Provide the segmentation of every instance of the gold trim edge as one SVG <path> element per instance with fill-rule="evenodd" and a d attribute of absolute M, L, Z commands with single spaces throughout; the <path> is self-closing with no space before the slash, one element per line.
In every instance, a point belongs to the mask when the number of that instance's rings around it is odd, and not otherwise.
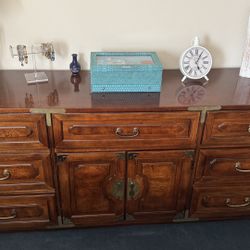
<path fill-rule="evenodd" d="M 200 111 L 201 113 L 200 119 L 200 123 L 204 123 L 206 118 L 206 115 L 207 111 L 218 111 L 222 109 L 223 108 L 219 105 L 213 105 L 209 106 L 192 106 L 188 107 L 188 111 L 194 112 L 195 111 Z"/>
<path fill-rule="evenodd" d="M 37 114 L 45 114 L 46 118 L 46 123 L 48 127 L 49 125 L 49 128 L 52 124 L 51 114 L 59 113 L 61 114 L 66 113 L 66 110 L 61 108 L 46 108 L 48 109 L 44 108 L 31 108 L 30 111 L 30 113 Z"/>

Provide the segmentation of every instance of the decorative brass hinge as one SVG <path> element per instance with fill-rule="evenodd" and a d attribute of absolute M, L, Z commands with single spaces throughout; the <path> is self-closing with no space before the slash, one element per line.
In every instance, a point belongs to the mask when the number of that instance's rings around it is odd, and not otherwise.
<path fill-rule="evenodd" d="M 135 219 L 133 215 L 126 213 L 126 216 L 125 217 L 127 221 L 134 221 Z"/>
<path fill-rule="evenodd" d="M 173 220 L 173 222 L 188 222 L 199 221 L 199 218 L 190 218 L 189 215 L 189 210 L 187 209 L 185 210 L 184 210 L 177 214 L 176 215 Z"/>
<path fill-rule="evenodd" d="M 73 225 L 72 221 L 68 218 L 63 216 L 62 218 L 63 224 L 64 225 Z"/>
<path fill-rule="evenodd" d="M 117 222 L 124 221 L 124 215 L 120 215 L 117 217 L 117 221 L 119 221 Z"/>
<path fill-rule="evenodd" d="M 200 111 L 201 113 L 200 119 L 200 123 L 204 123 L 205 121 L 207 111 L 216 111 L 221 110 L 221 106 L 219 105 L 215 105 L 217 106 L 194 106 L 188 107 L 188 111 L 192 111 L 192 112 L 196 111 Z"/>
<path fill-rule="evenodd" d="M 125 160 L 126 158 L 126 153 L 117 153 L 116 156 L 119 160 Z"/>
<path fill-rule="evenodd" d="M 128 159 L 130 160 L 134 160 L 138 155 L 138 153 L 128 153 Z"/>
<path fill-rule="evenodd" d="M 46 118 L 46 122 L 47 126 L 51 126 L 52 124 L 51 114 L 59 113 L 62 114 L 66 112 L 65 109 L 58 109 L 60 108 L 56 109 L 50 108 L 46 109 L 40 108 L 31 108 L 30 111 L 32 113 L 41 114 L 45 114 Z"/>
<path fill-rule="evenodd" d="M 62 162 L 66 160 L 67 159 L 67 155 L 56 155 L 56 161 L 58 162 Z"/>
<path fill-rule="evenodd" d="M 186 150 L 185 153 L 185 155 L 193 159 L 194 155 L 195 155 L 195 151 L 193 150 Z"/>

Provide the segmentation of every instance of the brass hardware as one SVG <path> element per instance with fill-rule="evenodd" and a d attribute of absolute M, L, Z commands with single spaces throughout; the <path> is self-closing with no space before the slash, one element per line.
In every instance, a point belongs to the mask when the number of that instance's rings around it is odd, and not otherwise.
<path fill-rule="evenodd" d="M 112 195 L 115 199 L 122 200 L 124 199 L 124 181 L 122 180 L 118 180 L 114 182 L 112 188 Z"/>
<path fill-rule="evenodd" d="M 57 163 L 58 162 L 62 162 L 66 160 L 67 159 L 67 155 L 57 155 L 56 158 Z"/>
<path fill-rule="evenodd" d="M 73 225 L 72 221 L 68 218 L 63 216 L 62 219 L 63 224 L 66 225 Z"/>
<path fill-rule="evenodd" d="M 1 177 L 0 180 L 0 181 L 4 181 L 10 179 L 11 175 L 10 171 L 8 169 L 4 169 L 3 172 L 3 176 L 5 177 Z"/>
<path fill-rule="evenodd" d="M 229 198 L 226 199 L 225 204 L 227 207 L 233 208 L 237 208 L 246 207 L 250 205 L 250 199 L 249 197 L 245 197 L 244 200 L 245 203 L 241 204 L 231 204 L 231 199 Z"/>
<path fill-rule="evenodd" d="M 121 128 L 117 128 L 115 132 L 116 135 L 123 138 L 133 138 L 138 136 L 140 132 L 138 128 L 133 128 L 133 130 L 131 134 L 123 134 L 123 130 Z"/>
<path fill-rule="evenodd" d="M 130 160 L 134 160 L 138 155 L 138 153 L 128 153 L 128 159 Z"/>
<path fill-rule="evenodd" d="M 194 150 L 186 150 L 185 153 L 185 155 L 191 158 L 193 158 L 195 153 Z"/>
<path fill-rule="evenodd" d="M 121 215 L 117 217 L 117 221 L 124 221 L 124 215 Z"/>
<path fill-rule="evenodd" d="M 135 220 L 134 216 L 130 214 L 126 213 L 126 217 L 125 217 L 127 221 L 131 221 Z"/>
<path fill-rule="evenodd" d="M 249 124 L 248 131 L 250 134 L 250 126 Z"/>
<path fill-rule="evenodd" d="M 137 197 L 140 192 L 140 189 L 138 184 L 135 180 L 131 179 L 128 179 L 127 186 L 128 184 L 127 189 L 127 199 L 129 200 L 134 199 L 132 200 L 136 200 Z"/>
<path fill-rule="evenodd" d="M 209 162 L 211 168 L 213 165 L 214 164 L 217 162 L 217 159 L 214 159 Z"/>
<path fill-rule="evenodd" d="M 51 114 L 53 114 L 57 113 L 62 114 L 66 112 L 65 109 L 59 109 L 61 108 L 55 109 L 57 108 L 53 109 L 52 108 L 50 109 L 45 109 L 33 108 L 29 110 L 31 111 L 29 112 L 34 113 L 41 114 L 45 114 L 46 118 L 46 122 L 47 126 L 51 126 L 52 124 Z"/>
<path fill-rule="evenodd" d="M 192 111 L 192 112 L 196 111 L 200 111 L 201 113 L 200 119 L 200 123 L 204 123 L 206 118 L 206 115 L 207 111 L 216 111 L 221 110 L 221 106 L 219 105 L 215 105 L 217 106 L 194 106 L 188 107 L 188 111 Z"/>
<path fill-rule="evenodd" d="M 181 220 L 185 218 L 185 210 L 182 211 L 176 214 L 173 220 L 173 221 L 177 221 Z"/>
<path fill-rule="evenodd" d="M 235 170 L 239 172 L 246 173 L 250 173 L 250 170 L 242 169 L 241 167 L 241 163 L 240 162 L 236 162 L 235 165 Z"/>
<path fill-rule="evenodd" d="M 189 210 L 187 209 L 185 210 L 184 210 L 176 215 L 173 220 L 173 222 L 177 223 L 184 222 L 192 222 L 199 221 L 199 218 L 190 218 L 189 215 Z"/>
<path fill-rule="evenodd" d="M 116 155 L 118 159 L 123 160 L 127 159 L 126 158 L 126 154 L 124 153 L 117 153 Z"/>
<path fill-rule="evenodd" d="M 8 220 L 15 219 L 17 216 L 17 214 L 15 209 L 12 209 L 11 211 L 11 215 L 9 216 L 4 217 L 0 217 L 0 220 Z"/>

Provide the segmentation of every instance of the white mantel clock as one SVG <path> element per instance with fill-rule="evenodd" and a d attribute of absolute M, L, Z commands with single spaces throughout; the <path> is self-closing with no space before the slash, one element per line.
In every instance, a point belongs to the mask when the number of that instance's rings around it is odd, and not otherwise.
<path fill-rule="evenodd" d="M 183 82 L 187 79 L 185 78 L 194 79 L 198 79 L 205 78 L 207 82 L 209 80 L 207 76 L 207 75 L 211 69 L 212 65 L 212 57 L 209 51 L 205 48 L 199 45 L 199 41 L 198 37 L 195 37 L 193 43 L 191 47 L 184 51 L 180 58 L 180 69 L 184 77 L 182 78 L 182 82 Z"/>

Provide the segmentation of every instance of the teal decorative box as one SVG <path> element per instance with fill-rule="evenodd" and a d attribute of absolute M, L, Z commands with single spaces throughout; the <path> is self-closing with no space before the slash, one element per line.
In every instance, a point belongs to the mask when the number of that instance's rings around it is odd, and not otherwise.
<path fill-rule="evenodd" d="M 91 92 L 161 92 L 162 72 L 163 68 L 156 53 L 154 52 L 91 52 Z"/>

